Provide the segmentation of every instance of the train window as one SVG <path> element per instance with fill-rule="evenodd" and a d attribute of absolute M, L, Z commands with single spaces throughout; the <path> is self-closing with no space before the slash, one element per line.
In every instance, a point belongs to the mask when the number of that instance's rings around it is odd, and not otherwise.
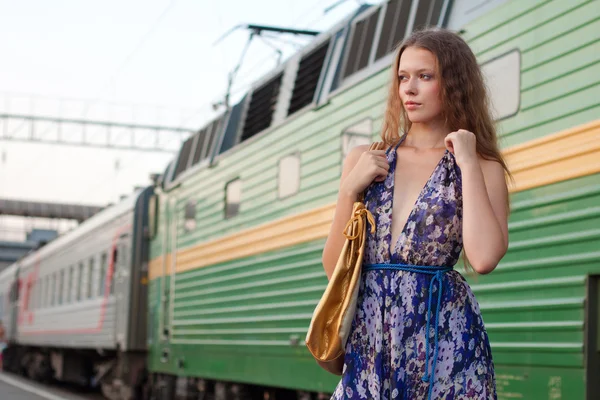
<path fill-rule="evenodd" d="M 43 286 L 43 279 L 38 279 L 37 282 L 37 288 L 36 292 L 37 292 L 36 296 L 37 296 L 36 302 L 37 304 L 37 308 L 40 309 L 42 308 L 43 298 L 43 292 L 42 294 Z"/>
<path fill-rule="evenodd" d="M 158 205 L 158 196 L 155 194 L 149 198 L 148 211 L 148 225 L 149 239 L 153 239 L 155 236 L 157 231 Z"/>
<path fill-rule="evenodd" d="M 49 305 L 49 300 L 48 302 L 49 296 L 49 290 L 50 278 L 49 276 L 45 276 L 44 280 L 43 291 L 43 308 L 47 308 Z"/>
<path fill-rule="evenodd" d="M 184 143 L 178 157 L 174 175 L 175 180 L 186 168 L 188 163 L 191 150 L 193 142 L 193 136 L 187 139 Z"/>
<path fill-rule="evenodd" d="M 105 287 L 105 283 L 107 268 L 107 263 L 108 259 L 107 254 L 105 251 L 101 256 L 100 273 L 99 285 L 98 286 L 99 288 L 98 293 L 99 297 L 104 295 Z"/>
<path fill-rule="evenodd" d="M 225 216 L 226 219 L 236 216 L 239 212 L 241 200 L 241 179 L 237 178 L 229 182 L 226 186 L 226 193 Z"/>
<path fill-rule="evenodd" d="M 61 274 L 62 276 L 62 283 L 63 281 L 61 295 L 63 305 L 68 303 L 68 295 L 69 297 L 68 291 L 68 287 L 69 283 L 68 278 L 68 268 L 64 268 Z"/>
<path fill-rule="evenodd" d="M 41 302 L 42 302 L 41 306 L 42 308 L 46 308 L 48 306 L 47 297 L 48 287 L 49 281 L 49 277 L 47 276 L 45 276 L 43 280 L 42 289 L 42 297 Z"/>
<path fill-rule="evenodd" d="M 93 257 L 89 259 L 89 261 L 87 279 L 87 291 L 86 296 L 87 298 L 91 298 L 93 294 L 93 286 L 94 268 L 94 259 Z"/>
<path fill-rule="evenodd" d="M 84 278 L 84 263 L 80 261 L 78 271 L 78 276 L 76 281 L 77 283 L 77 296 L 76 300 L 78 301 L 82 300 L 83 296 L 84 286 L 84 281 L 83 276 Z"/>
<path fill-rule="evenodd" d="M 39 285 L 38 291 L 39 289 L 38 307 L 39 309 L 43 308 L 43 278 L 39 278 L 38 281 L 38 287 Z M 14 301 L 14 300 L 11 296 L 11 300 Z"/>
<path fill-rule="evenodd" d="M 193 198 L 186 203 L 184 213 L 184 229 L 186 233 L 193 231 L 196 227 L 196 202 Z"/>
<path fill-rule="evenodd" d="M 36 281 L 34 281 L 32 282 L 31 291 L 30 309 L 36 309 Z M 0 304 L 2 301 L 2 296 L 0 293 Z"/>
<path fill-rule="evenodd" d="M 520 68 L 520 51 L 516 49 L 486 62 L 481 65 L 488 89 L 492 112 L 495 120 L 503 119 L 515 115 L 518 111 L 520 107 L 520 77 L 521 73 Z"/>
<path fill-rule="evenodd" d="M 58 305 L 62 305 L 63 301 L 64 280 L 64 270 L 62 270 L 60 271 L 59 280 L 59 285 L 57 293 L 58 299 Z"/>
<path fill-rule="evenodd" d="M 34 310 L 35 308 L 35 281 L 32 281 L 31 284 L 30 288 L 30 292 L 29 297 L 30 297 L 29 302 L 29 306 L 28 304 L 29 309 Z M 2 299 L 0 293 L 0 303 Z M 0 319 L 1 321 L 1 316 Z"/>
<path fill-rule="evenodd" d="M 67 291 L 67 302 L 69 303 L 73 302 L 74 298 L 73 292 L 74 288 L 75 266 L 72 265 L 69 270 L 68 286 Z"/>
<path fill-rule="evenodd" d="M 276 76 L 260 87 L 256 88 L 252 93 L 242 130 L 241 141 L 243 142 L 256 134 L 266 129 L 271 125 L 279 96 L 283 73 Z"/>
<path fill-rule="evenodd" d="M 369 63 L 371 50 L 373 43 L 380 13 L 380 8 L 374 7 L 372 12 L 367 16 L 355 22 L 352 27 L 350 44 L 348 50 L 344 67 L 343 77 L 345 78 L 365 68 Z"/>
<path fill-rule="evenodd" d="M 370 144 L 373 130 L 373 119 L 367 118 L 348 127 L 342 133 L 342 153 L 343 151 L 342 164 L 351 149 L 359 145 L 366 145 Z"/>
<path fill-rule="evenodd" d="M 58 271 L 52 274 L 52 305 L 54 306 L 58 304 L 58 298 L 59 276 Z"/>
<path fill-rule="evenodd" d="M 48 282 L 46 296 L 46 301 L 47 307 L 52 307 L 53 305 L 53 294 L 54 290 L 53 285 L 53 275 L 49 275 L 48 278 Z"/>
<path fill-rule="evenodd" d="M 392 0 L 387 2 L 384 19 L 376 55 L 376 59 L 379 59 L 393 51 L 396 45 L 401 42 L 405 35 L 408 23 L 412 1 L 408 0 Z"/>
<path fill-rule="evenodd" d="M 294 113 L 313 102 L 325 60 L 329 46 L 329 40 L 305 56 L 300 60 L 288 111 L 288 116 Z"/>
<path fill-rule="evenodd" d="M 113 265 L 112 272 L 110 275 L 110 294 L 114 294 L 114 277 L 117 271 L 118 265 L 118 253 L 119 253 L 116 247 L 113 250 Z"/>
<path fill-rule="evenodd" d="M 433 0 L 435 1 L 426 2 L 420 1 L 418 5 L 414 19 L 412 31 L 419 30 L 431 26 L 439 26 L 442 24 L 442 20 L 441 15 L 444 8 L 448 8 L 444 4 L 446 0 Z"/>
<path fill-rule="evenodd" d="M 300 185 L 300 153 L 296 153 L 282 158 L 279 162 L 278 179 L 278 197 L 281 199 L 294 195 L 298 192 Z"/>
<path fill-rule="evenodd" d="M 48 300 L 49 282 L 49 278 L 48 276 L 44 276 L 42 280 L 40 305 L 42 309 L 44 309 L 49 306 L 48 305 Z"/>

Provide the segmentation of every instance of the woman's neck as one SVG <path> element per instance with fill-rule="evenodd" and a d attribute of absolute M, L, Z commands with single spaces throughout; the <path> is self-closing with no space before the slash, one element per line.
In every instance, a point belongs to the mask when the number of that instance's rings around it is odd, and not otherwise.
<path fill-rule="evenodd" d="M 410 128 L 403 145 L 421 150 L 441 148 L 445 148 L 444 139 L 449 132 L 449 131 L 444 125 L 443 121 L 436 121 L 438 122 L 422 123 L 413 123 Z"/>

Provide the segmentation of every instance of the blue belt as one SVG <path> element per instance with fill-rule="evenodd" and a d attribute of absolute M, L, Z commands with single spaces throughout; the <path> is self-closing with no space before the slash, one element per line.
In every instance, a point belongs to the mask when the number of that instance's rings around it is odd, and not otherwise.
<path fill-rule="evenodd" d="M 399 270 L 411 272 L 427 274 L 433 276 L 430 283 L 428 305 L 426 321 L 426 334 L 425 338 L 426 358 L 426 366 L 424 375 L 421 381 L 430 383 L 429 388 L 428 399 L 431 399 L 432 390 L 434 381 L 435 369 L 438 356 L 438 321 L 442 295 L 443 283 L 443 275 L 447 272 L 452 271 L 453 267 L 423 266 L 404 264 L 367 264 L 363 266 L 363 271 L 384 270 Z M 438 281 L 438 296 L 434 322 L 436 326 L 434 340 L 434 355 L 432 368 L 429 372 L 429 344 L 430 318 L 432 302 L 432 295 L 435 281 Z"/>

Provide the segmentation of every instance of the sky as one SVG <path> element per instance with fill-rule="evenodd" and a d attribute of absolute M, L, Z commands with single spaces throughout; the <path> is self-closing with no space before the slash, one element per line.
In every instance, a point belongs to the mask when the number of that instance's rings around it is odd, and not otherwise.
<path fill-rule="evenodd" d="M 356 10 L 362 2 L 353 0 L 219 0 L 52 0 L 0 0 L 0 112 L 157 125 L 198 129 L 216 115 L 211 105 L 221 99 L 226 89 L 228 75 L 238 62 L 248 38 L 248 31 L 239 29 L 222 38 L 231 29 L 241 24 L 261 24 L 324 31 Z M 162 172 L 178 147 L 181 137 L 165 132 L 160 145 L 171 152 L 140 152 L 14 142 L 0 140 L 0 198 L 99 205 L 117 202 L 120 196 L 132 193 L 134 187 L 150 184 L 149 174 Z M 250 46 L 233 88 L 234 94 L 240 96 L 248 85 L 276 66 L 277 54 L 269 44 L 255 39 Z M 283 62 L 311 38 L 287 35 L 267 41 L 284 52 Z M 0 135 L 25 136 L 30 128 L 13 120 L 9 125 L 0 119 Z M 38 123 L 34 129 L 49 138 L 57 134 L 57 125 Z M 72 140 L 82 133 L 78 126 L 63 127 L 63 136 Z M 98 127 L 85 133 L 93 140 L 102 141 L 107 133 Z M 136 144 L 147 145 L 155 139 L 141 131 L 136 137 Z M 337 4 L 327 15 L 323 10 Z"/>

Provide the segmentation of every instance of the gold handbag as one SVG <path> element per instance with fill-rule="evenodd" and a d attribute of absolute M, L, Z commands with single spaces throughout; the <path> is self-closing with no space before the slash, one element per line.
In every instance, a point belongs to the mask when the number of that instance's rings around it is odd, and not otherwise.
<path fill-rule="evenodd" d="M 319 365 L 327 371 L 337 375 L 342 375 L 346 342 L 348 338 L 356 309 L 366 238 L 367 220 L 370 225 L 371 233 L 375 233 L 375 222 L 372 214 L 365 208 L 363 192 L 359 197 L 353 206 L 352 215 L 343 232 L 346 238 L 334 271 L 324 293 L 315 309 L 305 341 L 306 345 Z M 381 149 L 386 145 L 382 142 L 376 142 L 371 144 L 369 151 Z"/>

